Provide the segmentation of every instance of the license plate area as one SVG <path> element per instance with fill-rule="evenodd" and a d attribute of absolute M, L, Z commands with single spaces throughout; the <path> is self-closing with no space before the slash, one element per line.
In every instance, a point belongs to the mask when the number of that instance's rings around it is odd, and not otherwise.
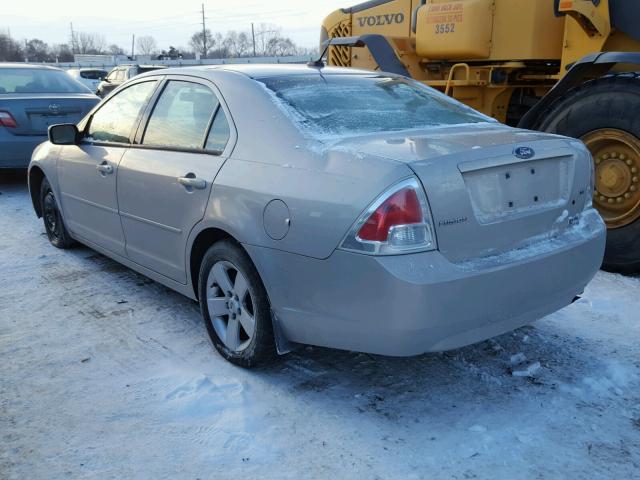
<path fill-rule="evenodd" d="M 566 205 L 570 196 L 571 179 L 573 178 L 573 159 L 570 155 L 494 166 L 462 172 L 475 215 L 479 223 L 487 224 L 532 214 Z"/>
<path fill-rule="evenodd" d="M 70 123 L 70 116 L 65 114 L 59 115 L 35 114 L 29 114 L 30 123 L 32 131 L 41 132 L 46 132 L 49 126 L 57 124 L 66 123 Z"/>

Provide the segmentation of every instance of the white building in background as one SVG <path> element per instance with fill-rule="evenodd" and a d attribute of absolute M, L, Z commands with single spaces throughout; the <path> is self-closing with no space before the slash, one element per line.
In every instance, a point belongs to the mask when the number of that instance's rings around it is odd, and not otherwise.
<path fill-rule="evenodd" d="M 80 64 L 94 64 L 109 65 L 113 65 L 126 62 L 131 61 L 130 57 L 126 55 L 104 55 L 96 54 L 98 55 L 86 54 L 74 54 L 74 62 Z"/>

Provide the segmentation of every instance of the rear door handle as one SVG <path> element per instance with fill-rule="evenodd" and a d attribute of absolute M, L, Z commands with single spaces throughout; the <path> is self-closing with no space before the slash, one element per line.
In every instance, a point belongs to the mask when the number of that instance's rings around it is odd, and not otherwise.
<path fill-rule="evenodd" d="M 199 179 L 194 176 L 189 175 L 177 178 L 178 182 L 185 187 L 193 189 L 199 189 L 201 190 L 206 188 L 207 182 L 203 179 Z"/>
<path fill-rule="evenodd" d="M 113 166 L 105 162 L 104 162 L 96 166 L 97 171 L 104 175 L 108 175 L 113 174 L 114 170 Z"/>

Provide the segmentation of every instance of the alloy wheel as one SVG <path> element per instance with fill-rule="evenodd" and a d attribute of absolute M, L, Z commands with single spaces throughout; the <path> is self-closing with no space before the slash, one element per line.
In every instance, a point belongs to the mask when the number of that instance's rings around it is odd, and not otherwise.
<path fill-rule="evenodd" d="M 213 328 L 220 339 L 228 349 L 234 352 L 241 352 L 249 346 L 255 334 L 255 326 L 254 303 L 246 277 L 234 264 L 228 261 L 219 261 L 213 265 L 208 276 L 206 294 L 207 307 Z"/>

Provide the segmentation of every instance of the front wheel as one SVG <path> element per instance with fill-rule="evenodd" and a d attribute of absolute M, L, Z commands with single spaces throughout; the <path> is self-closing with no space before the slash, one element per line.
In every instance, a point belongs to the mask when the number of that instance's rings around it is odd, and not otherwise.
<path fill-rule="evenodd" d="M 59 209 L 58 204 L 53 191 L 47 179 L 44 178 L 41 185 L 40 194 L 41 210 L 46 233 L 51 244 L 57 248 L 64 249 L 71 248 L 75 243 L 67 230 L 62 216 Z"/>
<path fill-rule="evenodd" d="M 555 105 L 537 129 L 581 139 L 587 145 L 594 159 L 595 177 L 594 205 L 599 211 L 608 227 L 606 252 L 603 266 L 605 270 L 631 274 L 640 272 L 640 118 L 637 113 L 640 109 L 640 78 L 635 74 L 622 74 L 594 80 L 570 92 Z"/>
<path fill-rule="evenodd" d="M 213 245 L 204 256 L 199 273 L 199 296 L 202 315 L 209 335 L 215 348 L 226 359 L 232 363 L 247 368 L 264 365 L 275 357 L 275 346 L 271 317 L 270 306 L 265 288 L 255 267 L 246 253 L 240 246 L 229 240 L 224 240 Z"/>

